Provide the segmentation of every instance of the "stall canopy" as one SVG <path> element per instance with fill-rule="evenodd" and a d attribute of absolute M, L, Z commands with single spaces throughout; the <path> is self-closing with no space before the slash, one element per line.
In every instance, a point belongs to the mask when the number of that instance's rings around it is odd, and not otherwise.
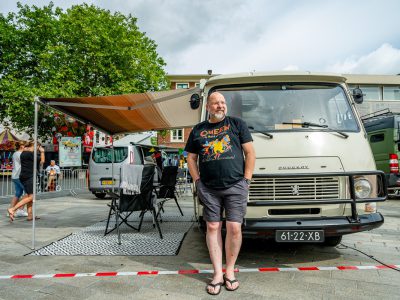
<path fill-rule="evenodd" d="M 191 95 L 200 93 L 200 88 L 193 88 L 184 90 L 177 90 L 108 96 L 104 96 L 73 98 L 39 98 L 40 102 L 86 123 L 90 123 L 95 127 L 111 135 L 121 133 L 189 127 L 199 122 L 201 109 L 192 110 L 189 103 Z"/>
<path fill-rule="evenodd" d="M 5 144 L 9 142 L 15 142 L 20 140 L 13 134 L 11 132 L 7 127 L 3 132 L 0 133 L 0 144 Z"/>

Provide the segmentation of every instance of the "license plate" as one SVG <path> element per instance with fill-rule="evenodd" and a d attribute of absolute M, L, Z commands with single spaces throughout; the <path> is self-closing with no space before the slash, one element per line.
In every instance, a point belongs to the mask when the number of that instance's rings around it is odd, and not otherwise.
<path fill-rule="evenodd" d="M 113 185 L 113 181 L 111 180 L 102 180 L 101 183 L 101 185 Z"/>
<path fill-rule="evenodd" d="M 324 242 L 324 231 L 322 230 L 276 230 L 275 239 L 278 242 Z"/>

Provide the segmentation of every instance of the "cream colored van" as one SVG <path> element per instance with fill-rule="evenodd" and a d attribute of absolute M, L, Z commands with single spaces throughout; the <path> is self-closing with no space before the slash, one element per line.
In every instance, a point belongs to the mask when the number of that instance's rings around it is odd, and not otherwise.
<path fill-rule="evenodd" d="M 239 117 L 246 121 L 252 134 L 256 153 L 256 164 L 250 189 L 247 212 L 243 226 L 243 235 L 255 237 L 272 238 L 279 242 L 303 242 L 324 243 L 331 246 L 338 245 L 343 235 L 372 229 L 383 225 L 384 219 L 377 209 L 376 203 L 387 199 L 387 189 L 384 174 L 377 170 L 365 131 L 355 108 L 355 103 L 362 103 L 362 91 L 356 88 L 351 95 L 346 85 L 346 78 L 335 74 L 292 73 L 252 73 L 216 76 L 202 83 L 202 100 L 214 91 L 218 91 L 224 95 L 227 102 L 228 115 Z M 206 101 L 201 101 L 194 95 L 191 102 L 192 108 L 196 108 L 196 102 L 201 104 L 202 114 L 201 119 L 206 120 L 208 116 L 205 107 Z M 202 215 L 202 208 L 194 192 L 195 213 L 200 225 L 204 226 Z"/>

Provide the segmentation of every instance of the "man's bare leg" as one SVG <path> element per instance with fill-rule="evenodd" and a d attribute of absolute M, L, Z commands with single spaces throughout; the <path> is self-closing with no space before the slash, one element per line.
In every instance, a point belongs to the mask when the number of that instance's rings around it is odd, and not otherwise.
<path fill-rule="evenodd" d="M 242 239 L 241 224 L 237 222 L 231 222 L 227 221 L 226 226 L 227 232 L 225 241 L 226 263 L 226 275 L 227 279 L 233 280 L 235 278 L 234 271 L 235 265 L 242 243 Z M 231 285 L 228 281 L 226 286 L 230 289 L 236 289 L 239 284 L 238 282 L 235 282 Z"/>
<path fill-rule="evenodd" d="M 223 247 L 221 231 L 222 226 L 222 222 L 207 222 L 207 232 L 206 239 L 211 261 L 213 265 L 214 272 L 213 279 L 211 283 L 215 284 L 223 281 L 222 262 L 222 251 Z M 221 287 L 219 286 L 215 288 L 208 287 L 208 291 L 212 293 L 216 293 Z"/>

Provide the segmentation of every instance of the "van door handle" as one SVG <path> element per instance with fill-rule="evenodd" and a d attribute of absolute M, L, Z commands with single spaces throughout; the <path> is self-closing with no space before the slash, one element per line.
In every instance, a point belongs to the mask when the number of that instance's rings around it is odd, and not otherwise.
<path fill-rule="evenodd" d="M 110 169 L 106 167 L 105 169 L 108 170 Z"/>

